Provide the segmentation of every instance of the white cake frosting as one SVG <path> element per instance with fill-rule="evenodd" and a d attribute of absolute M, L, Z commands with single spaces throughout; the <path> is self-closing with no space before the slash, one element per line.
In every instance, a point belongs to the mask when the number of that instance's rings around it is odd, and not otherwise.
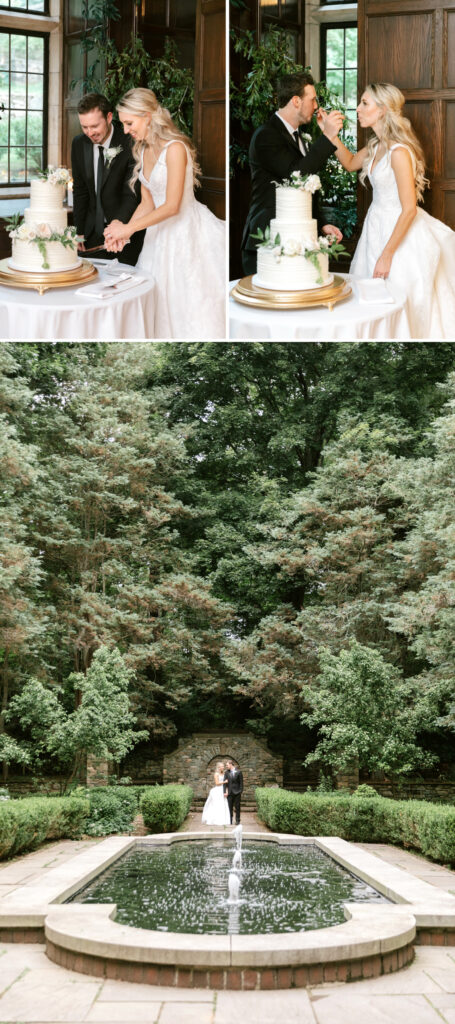
<path fill-rule="evenodd" d="M 11 265 L 14 269 L 32 272 L 46 272 L 43 268 L 43 256 L 36 243 L 19 239 L 13 240 Z M 70 246 L 66 247 L 57 241 L 50 242 L 46 241 L 46 261 L 49 265 L 48 272 L 55 272 L 73 269 L 80 265 L 81 261 L 77 254 L 76 247 Z"/>
<path fill-rule="evenodd" d="M 265 288 L 280 290 L 305 290 L 325 286 L 332 280 L 328 267 L 328 254 L 321 249 L 317 255 L 319 271 L 311 260 L 302 255 L 303 250 L 317 250 L 319 246 L 316 220 L 312 216 L 312 193 L 301 188 L 278 185 L 276 189 L 276 216 L 270 221 L 270 241 L 268 245 L 259 245 L 257 252 L 257 273 L 253 278 L 253 283 Z M 279 235 L 279 243 L 273 245 Z M 287 252 L 279 252 L 283 246 Z"/>
<path fill-rule="evenodd" d="M 52 185 L 43 180 L 36 179 L 31 181 L 30 207 L 25 209 L 24 214 L 25 221 L 28 226 L 45 224 L 55 231 L 63 232 L 67 225 L 67 211 L 63 208 L 65 185 Z"/>
<path fill-rule="evenodd" d="M 36 179 L 31 182 L 30 205 L 24 212 L 24 222 L 13 236 L 11 266 L 15 269 L 32 272 L 53 272 L 74 269 L 81 263 L 77 253 L 77 239 L 71 239 L 65 246 L 58 240 L 49 241 L 46 237 L 55 233 L 63 235 L 67 227 L 67 212 L 63 207 L 66 186 L 62 184 L 53 184 L 47 180 Z M 37 243 L 26 236 L 30 233 L 42 237 L 46 248 L 46 256 L 44 257 Z M 42 267 L 44 262 L 48 264 L 47 268 Z"/>

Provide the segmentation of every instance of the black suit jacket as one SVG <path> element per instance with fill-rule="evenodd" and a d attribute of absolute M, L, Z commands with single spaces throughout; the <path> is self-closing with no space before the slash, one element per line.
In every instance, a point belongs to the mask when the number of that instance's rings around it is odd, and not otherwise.
<path fill-rule="evenodd" d="M 230 771 L 226 771 L 224 775 L 224 780 L 223 791 L 229 795 L 236 795 L 243 792 L 243 775 L 241 771 L 236 771 L 234 777 Z"/>
<path fill-rule="evenodd" d="M 104 178 L 101 191 L 101 199 L 107 224 L 116 218 L 125 224 L 129 221 L 140 201 L 140 183 L 137 181 L 135 193 L 131 190 L 129 183 L 134 165 L 130 138 L 125 134 L 121 125 L 115 123 L 110 149 L 121 145 L 122 150 L 104 170 Z M 71 156 L 73 183 L 73 214 L 78 233 L 84 236 L 86 248 L 92 248 L 105 241 L 96 233 L 95 226 L 96 212 L 96 193 L 94 175 L 93 144 L 83 133 L 74 138 L 72 145 Z M 119 257 L 131 264 L 136 263 L 142 247 L 145 232 L 135 232 Z"/>
<path fill-rule="evenodd" d="M 303 156 L 298 145 L 277 115 L 273 114 L 267 123 L 256 130 L 250 143 L 249 158 L 252 181 L 252 191 L 250 207 L 242 238 L 242 249 L 256 251 L 257 243 L 249 237 L 256 233 L 259 226 L 263 231 L 275 216 L 275 198 L 276 192 L 274 183 L 290 177 L 291 173 L 298 170 L 303 174 L 317 173 L 324 165 L 336 147 L 323 135 L 310 145 L 307 153 Z M 318 216 L 315 208 L 313 216 Z"/>

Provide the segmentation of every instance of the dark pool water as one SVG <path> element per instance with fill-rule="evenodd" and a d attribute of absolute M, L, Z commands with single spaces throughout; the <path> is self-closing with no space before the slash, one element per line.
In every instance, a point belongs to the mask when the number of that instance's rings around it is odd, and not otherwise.
<path fill-rule="evenodd" d="M 250 934 L 312 930 L 345 922 L 343 903 L 348 902 L 388 902 L 385 898 L 368 885 L 351 875 L 315 847 L 306 845 L 285 847 L 263 842 L 243 843 L 240 894 L 237 904 L 229 901 L 228 878 L 235 848 L 232 841 L 215 841 L 179 842 L 167 847 L 136 846 L 71 900 L 84 903 L 117 903 L 116 922 L 154 930 L 206 934 Z"/>

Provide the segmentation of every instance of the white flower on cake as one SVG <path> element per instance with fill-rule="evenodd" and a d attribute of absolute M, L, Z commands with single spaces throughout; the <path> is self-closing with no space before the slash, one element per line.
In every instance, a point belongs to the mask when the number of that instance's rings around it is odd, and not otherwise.
<path fill-rule="evenodd" d="M 296 170 L 291 173 L 290 179 L 285 179 L 281 182 L 271 182 L 281 188 L 298 189 L 312 194 L 322 187 L 319 176 L 315 174 L 303 175 L 300 171 Z"/>
<path fill-rule="evenodd" d="M 52 164 L 47 169 L 39 173 L 38 176 L 39 180 L 46 181 L 52 185 L 67 185 L 71 178 L 69 170 L 62 167 L 54 167 Z"/>
<path fill-rule="evenodd" d="M 40 237 L 44 239 L 50 239 L 52 234 L 52 230 L 49 224 L 43 223 L 37 225 L 37 232 Z"/>
<path fill-rule="evenodd" d="M 291 256 L 299 254 L 302 252 L 302 245 L 297 240 L 293 239 L 288 239 L 285 244 L 281 247 L 283 254 Z"/>
<path fill-rule="evenodd" d="M 108 168 L 117 155 L 119 155 L 123 150 L 123 146 L 118 146 L 116 147 L 112 147 L 104 150 L 104 158 L 105 166 Z"/>
<path fill-rule="evenodd" d="M 311 192 L 312 194 L 321 188 L 321 182 L 319 176 L 315 174 L 309 175 L 304 185 L 304 190 Z"/>

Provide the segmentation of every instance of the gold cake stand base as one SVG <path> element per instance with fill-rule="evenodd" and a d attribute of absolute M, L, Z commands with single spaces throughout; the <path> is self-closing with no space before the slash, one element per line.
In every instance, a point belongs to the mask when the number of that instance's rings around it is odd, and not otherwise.
<path fill-rule="evenodd" d="M 98 275 L 98 270 L 87 260 L 83 259 L 81 264 L 73 270 L 52 273 L 19 271 L 12 269 L 9 265 L 9 258 L 0 261 L 0 283 L 9 287 L 37 290 L 41 296 L 50 289 L 76 286 L 89 283 Z"/>
<path fill-rule="evenodd" d="M 296 291 L 291 290 L 277 291 L 262 288 L 252 283 L 251 275 L 240 280 L 231 291 L 231 296 L 237 301 L 246 305 L 255 307 L 281 310 L 286 309 L 303 309 L 322 305 L 327 307 L 331 311 L 334 305 L 348 298 L 352 291 L 350 285 L 340 275 L 334 275 L 333 280 L 329 285 L 318 288 Z"/>

